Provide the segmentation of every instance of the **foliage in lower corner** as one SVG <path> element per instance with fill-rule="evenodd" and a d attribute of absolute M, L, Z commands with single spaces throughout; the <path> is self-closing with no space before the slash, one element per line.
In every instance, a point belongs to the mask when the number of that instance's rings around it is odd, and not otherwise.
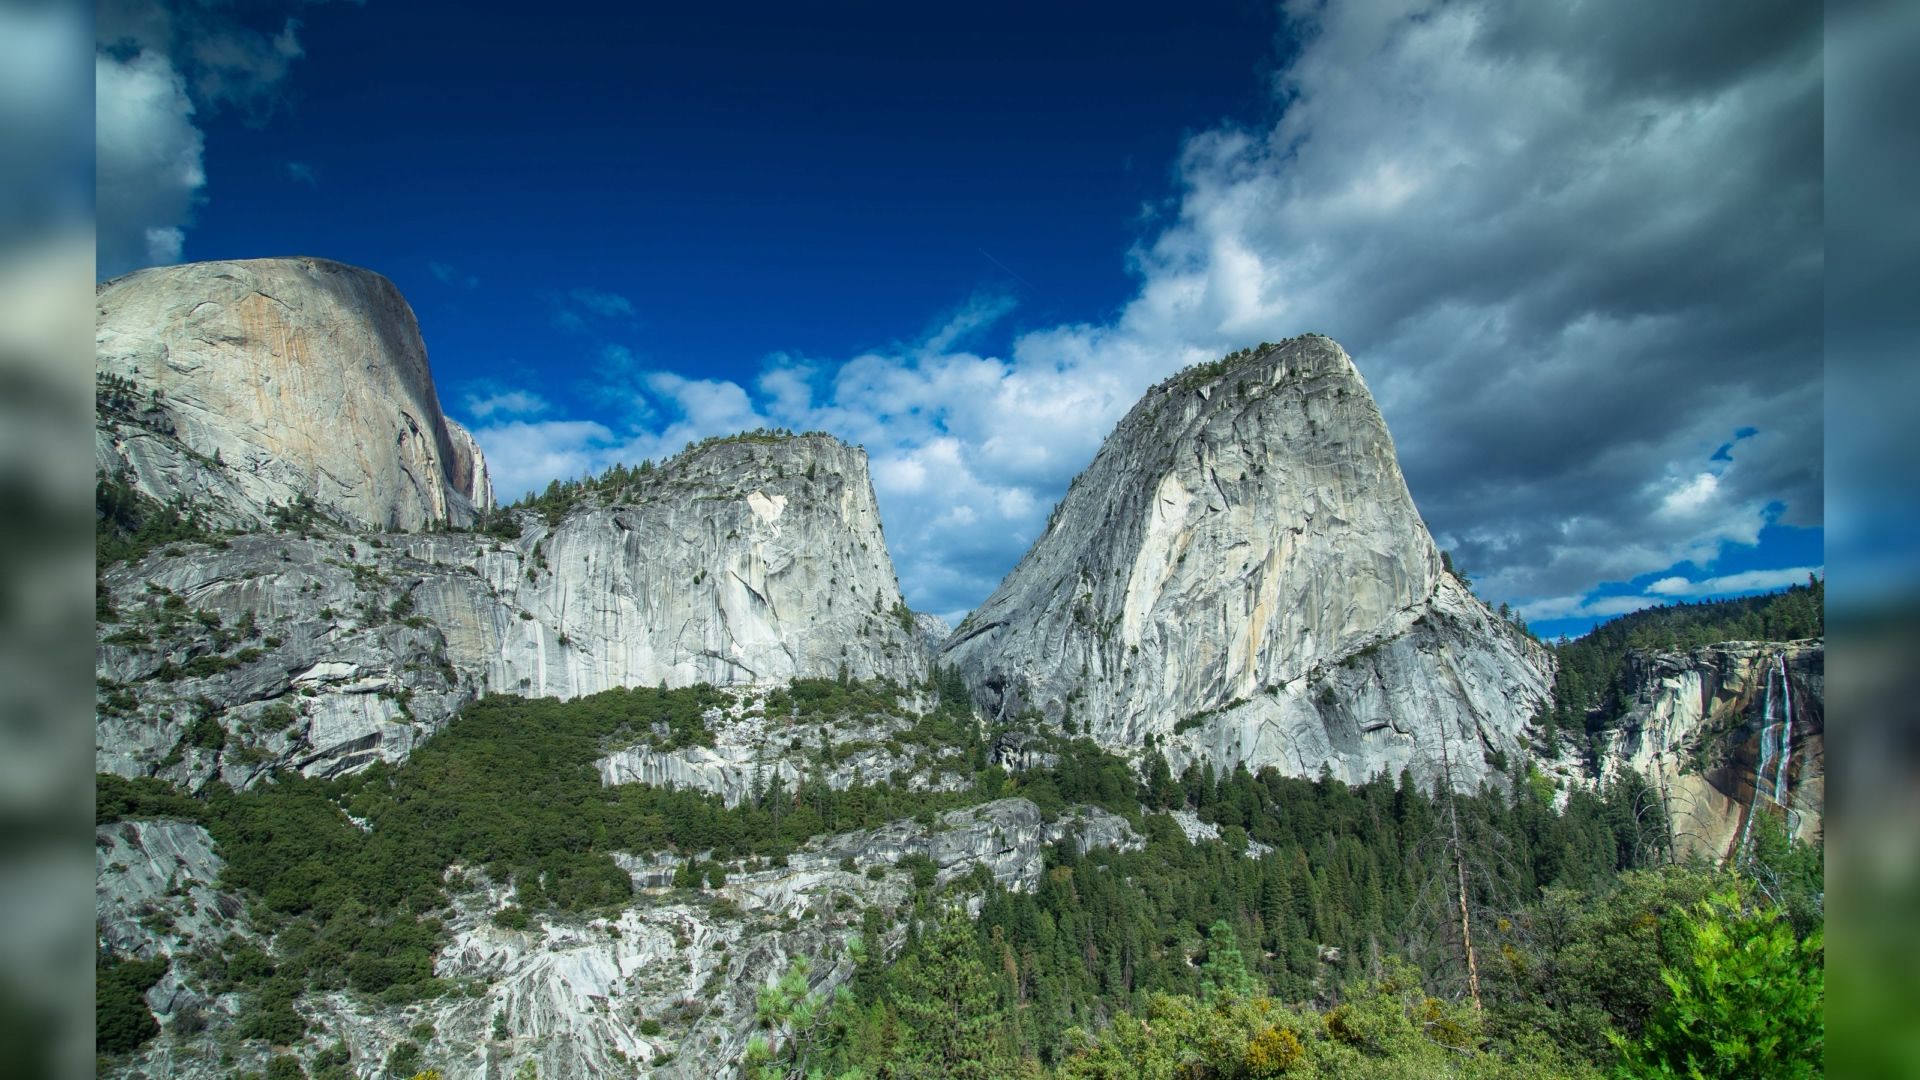
<path fill-rule="evenodd" d="M 1691 949 L 1683 961 L 1662 969 L 1660 978 L 1671 994 L 1654 1011 L 1637 1039 L 1614 1037 L 1620 1056 L 1615 1076 L 1714 1080 L 1765 1075 L 1796 1080 L 1824 1075 L 1824 933 L 1820 927 L 1801 938 L 1777 907 L 1756 905 L 1743 889 L 1716 893 L 1694 907 L 1686 923 Z"/>

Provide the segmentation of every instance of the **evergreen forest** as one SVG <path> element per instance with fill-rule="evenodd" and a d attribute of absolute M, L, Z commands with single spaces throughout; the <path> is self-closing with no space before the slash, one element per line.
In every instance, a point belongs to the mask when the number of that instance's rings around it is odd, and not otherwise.
<path fill-rule="evenodd" d="M 845 715 L 915 713 L 906 739 L 963 761 L 968 782 L 957 790 L 914 790 L 887 777 L 838 791 L 819 781 L 765 785 L 737 807 L 706 793 L 599 781 L 594 759 L 639 737 L 679 746 L 711 739 L 702 718 L 722 695 L 711 687 L 617 690 L 569 701 L 488 695 L 399 763 L 325 781 L 287 773 L 243 793 L 216 783 L 191 796 L 159 781 L 98 777 L 97 822 L 171 817 L 204 824 L 227 863 L 220 886 L 243 897 L 257 934 L 174 960 L 205 985 L 241 994 L 236 1037 L 284 1047 L 315 1039 L 329 1048 L 307 1063 L 276 1057 L 269 1077 L 365 1075 L 365 1068 L 296 1007 L 303 993 L 337 990 L 390 1006 L 463 991 L 433 974 L 451 895 L 468 885 L 451 867 L 513 887 L 500 925 L 593 917 L 630 903 L 635 887 L 612 853 L 670 851 L 686 858 L 674 889 L 706 897 L 734 872 L 778 865 L 811 838 L 1020 795 L 1051 817 L 1090 804 L 1123 816 L 1144 842 L 1132 850 L 1049 848 L 1038 888 L 1014 892 L 979 874 L 944 884 L 917 872 L 907 904 L 863 911 L 855 976 L 831 995 L 810 992 L 804 962 L 760 995 L 761 1029 L 745 1067 L 756 1077 L 1385 1077 L 1810 1076 L 1822 1074 L 1822 857 L 1761 817 L 1748 856 L 1733 866 L 1673 863 L 1660 799 L 1636 773 L 1595 788 L 1561 789 L 1521 760 L 1472 793 L 1385 775 L 1361 784 L 1206 768 L 1174 774 L 1156 753 L 1139 769 L 1083 739 L 1046 735 L 1051 765 L 1010 774 L 989 753 L 1006 729 L 982 729 L 952 672 L 920 687 L 809 679 L 777 692 L 798 723 Z M 1555 710 L 1607 709 L 1630 649 L 1720 640 L 1755 629 L 1780 638 L 1820 633 L 1818 583 L 1768 598 L 1672 608 L 1620 620 L 1561 647 Z M 97 975 L 99 1051 L 110 1057 L 136 1049 L 157 1030 L 141 995 L 167 972 L 167 961 L 102 959 Z M 431 1076 L 432 1062 L 409 1054 L 384 1075 Z M 1203 823 L 1215 838 L 1190 839 L 1175 814 Z"/>

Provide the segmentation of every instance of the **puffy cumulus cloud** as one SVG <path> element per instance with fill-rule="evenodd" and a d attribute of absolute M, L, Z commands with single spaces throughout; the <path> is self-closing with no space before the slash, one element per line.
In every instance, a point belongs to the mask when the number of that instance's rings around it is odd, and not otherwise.
<path fill-rule="evenodd" d="M 748 387 L 642 373 L 637 390 L 676 437 L 719 425 L 821 428 L 867 446 L 901 579 L 913 605 L 949 615 L 977 604 L 1038 534 L 1049 508 L 1146 386 L 1180 368 L 1262 340 L 1324 331 L 1348 347 L 1381 402 L 1422 515 L 1489 596 L 1542 619 L 1616 613 L 1657 600 L 1592 596 L 1596 584 L 1645 578 L 1687 561 L 1708 569 L 1727 544 L 1755 544 L 1765 523 L 1821 523 L 1821 63 L 1819 11 L 1789 0 L 1696 6 L 1680 16 L 1652 0 L 1607 4 L 1398 1 L 1356 5 L 1291 3 L 1284 8 L 1297 47 L 1274 78 L 1276 120 L 1268 127 L 1226 126 L 1189 138 L 1177 163 L 1178 189 L 1130 255 L 1139 290 L 1111 321 L 1026 331 L 999 357 L 968 348 L 1011 304 L 981 296 L 918 340 L 836 361 L 778 355 Z M 640 434 L 623 445 L 672 445 Z"/>
<path fill-rule="evenodd" d="M 298 38 L 299 22 L 288 16 L 270 16 L 264 28 L 248 24 L 263 15 L 257 7 L 242 14 L 218 4 L 140 0 L 103 0 L 95 6 L 95 43 L 97 272 L 102 278 L 145 266 L 179 261 L 193 208 L 205 199 L 204 140 L 195 116 L 226 108 L 239 110 L 250 124 L 262 124 L 276 111 L 293 62 L 305 54 Z M 309 164 L 288 163 L 289 178 L 312 185 L 316 178 Z"/>
<path fill-rule="evenodd" d="M 124 60 L 96 54 L 96 163 L 97 273 L 107 278 L 137 267 L 178 261 L 183 237 L 181 227 L 205 184 L 202 134 L 193 123 L 194 109 L 183 79 L 165 55 L 142 51 Z"/>
<path fill-rule="evenodd" d="M 1119 329 L 1149 340 L 1243 343 L 1319 329 L 1348 346 L 1381 401 L 1421 512 L 1492 597 L 1523 601 L 1562 597 L 1753 541 L 1769 513 L 1790 524 L 1818 524 L 1821 512 L 1821 64 L 1819 12 L 1784 2 L 1697 6 L 1677 20 L 1664 5 L 1490 4 L 1289 5 L 1287 12 L 1304 41 L 1275 81 L 1285 107 L 1271 129 L 1218 129 L 1190 140 L 1181 163 L 1182 194 L 1169 226 L 1136 254 L 1146 280 Z M 1746 427 L 1759 429 L 1706 471 L 1713 452 Z"/>

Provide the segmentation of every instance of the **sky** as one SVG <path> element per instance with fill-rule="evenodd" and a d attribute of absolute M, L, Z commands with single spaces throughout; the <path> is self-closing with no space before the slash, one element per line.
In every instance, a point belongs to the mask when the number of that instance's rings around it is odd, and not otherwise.
<path fill-rule="evenodd" d="M 1060 5 L 738 5 L 719 11 L 635 12 L 644 5 L 227 4 L 103 2 L 96 24 L 98 274 L 197 259 L 314 254 L 389 275 L 417 310 L 446 410 L 476 433 L 504 494 L 675 451 L 694 438 L 765 425 L 828 430 L 867 449 L 894 559 L 910 605 L 955 619 L 986 596 L 1041 530 L 1050 508 L 1140 392 L 1177 369 L 1260 341 L 1322 331 L 1347 347 L 1382 406 L 1419 510 L 1485 599 L 1511 604 L 1548 637 L 1644 606 L 1766 591 L 1824 574 L 1822 45 L 1819 7 L 1783 0 L 1674 6 L 1645 0 Z"/>

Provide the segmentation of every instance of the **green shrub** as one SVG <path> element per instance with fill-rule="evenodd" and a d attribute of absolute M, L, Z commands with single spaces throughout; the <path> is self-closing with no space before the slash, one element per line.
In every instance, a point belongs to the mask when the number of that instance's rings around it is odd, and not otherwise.
<path fill-rule="evenodd" d="M 1661 970 L 1661 979 L 1672 995 L 1655 1010 L 1637 1039 L 1615 1038 L 1621 1054 L 1616 1076 L 1712 1080 L 1762 1076 L 1796 1079 L 1824 1076 L 1824 930 L 1817 928 L 1801 940 L 1776 908 L 1755 908 L 1736 892 L 1716 894 L 1697 906 L 1687 922 L 1692 950 L 1684 962 Z"/>
<path fill-rule="evenodd" d="M 158 1033 L 158 1024 L 147 1006 L 144 995 L 167 971 L 169 964 L 163 959 L 140 961 L 109 959 L 96 965 L 96 1047 L 99 1052 L 113 1054 L 131 1052 Z"/>

